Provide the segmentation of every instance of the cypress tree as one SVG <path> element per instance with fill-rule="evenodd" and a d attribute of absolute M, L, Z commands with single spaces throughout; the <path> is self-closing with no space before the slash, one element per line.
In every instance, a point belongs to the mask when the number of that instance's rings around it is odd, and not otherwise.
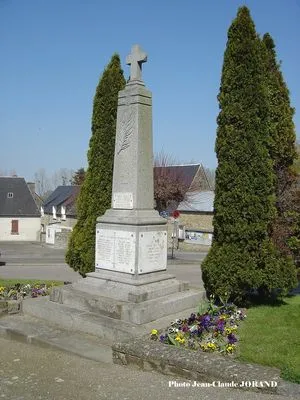
<path fill-rule="evenodd" d="M 241 7 L 228 32 L 228 39 L 224 57 L 220 90 L 218 98 L 220 110 L 217 121 L 218 125 L 217 131 L 216 148 L 218 163 L 216 174 L 216 183 L 214 209 L 214 239 L 209 253 L 202 264 L 202 276 L 207 293 L 221 297 L 225 296 L 240 304 L 255 290 L 267 297 L 275 289 L 285 289 L 291 286 L 293 279 L 269 238 L 268 234 L 271 223 L 276 215 L 275 200 L 275 175 L 268 147 L 269 135 L 268 125 L 269 121 L 269 111 L 265 72 L 264 54 L 262 50 L 262 45 L 247 7 Z"/>
<path fill-rule="evenodd" d="M 297 143 L 296 144 L 296 157 L 294 161 L 293 168 L 299 180 L 300 172 L 300 142 L 299 142 Z"/>
<path fill-rule="evenodd" d="M 269 111 L 270 120 L 269 127 L 270 136 L 269 145 L 270 155 L 274 162 L 274 171 L 276 178 L 276 200 L 277 216 L 272 225 L 270 233 L 275 244 L 283 256 L 294 254 L 289 246 L 289 238 L 294 235 L 295 221 L 297 217 L 295 214 L 295 202 L 294 195 L 296 179 L 296 171 L 294 171 L 294 162 L 297 156 L 295 127 L 293 121 L 294 110 L 290 104 L 289 91 L 283 77 L 277 58 L 274 41 L 268 33 L 263 36 L 262 41 L 265 49 L 266 65 L 266 75 L 268 91 Z"/>
<path fill-rule="evenodd" d="M 269 127 L 270 133 L 270 139 L 269 144 L 271 157 L 274 162 L 274 169 L 277 180 L 276 191 L 278 195 L 284 188 L 284 183 L 280 182 L 281 175 L 284 177 L 292 165 L 296 156 L 296 149 L 295 145 L 296 139 L 295 127 L 293 122 L 293 118 L 295 110 L 290 105 L 289 91 L 285 82 L 280 68 L 280 64 L 277 61 L 277 57 L 275 49 L 275 44 L 269 33 L 263 36 L 262 42 L 265 47 L 266 57 L 266 72 L 268 92 L 269 111 L 270 121 Z"/>
<path fill-rule="evenodd" d="M 125 88 L 125 82 L 119 56 L 114 53 L 110 62 L 105 69 L 99 81 L 94 98 L 92 120 L 92 133 L 89 145 L 88 155 L 88 166 L 83 184 L 81 188 L 77 203 L 77 222 L 72 232 L 70 239 L 66 256 L 66 261 L 74 270 L 79 272 L 83 277 L 88 272 L 94 271 L 95 265 L 95 240 L 96 218 L 104 214 L 111 205 L 111 200 L 113 169 L 117 112 L 118 92 Z"/>

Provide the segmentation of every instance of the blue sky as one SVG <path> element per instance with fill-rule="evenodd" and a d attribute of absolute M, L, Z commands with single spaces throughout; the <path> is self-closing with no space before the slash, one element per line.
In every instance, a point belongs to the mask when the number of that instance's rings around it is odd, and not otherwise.
<path fill-rule="evenodd" d="M 299 75 L 300 53 L 300 0 L 249 0 L 245 2 L 234 0 L 74 0 L 0 0 L 0 129 L 1 147 L 0 172 L 15 170 L 17 174 L 31 180 L 38 169 L 45 168 L 49 175 L 61 168 L 77 169 L 87 165 L 86 156 L 89 143 L 92 104 L 96 86 L 103 70 L 114 52 L 120 53 L 125 76 L 129 76 L 129 68 L 124 61 L 133 44 L 138 43 L 148 53 L 148 61 L 143 67 L 143 77 L 147 87 L 153 93 L 153 126 L 154 152 L 163 150 L 182 162 L 201 162 L 209 168 L 217 167 L 214 149 L 218 108 L 217 98 L 228 28 L 235 17 L 239 6 L 246 4 L 249 8 L 259 33 L 269 32 L 275 40 L 278 57 L 282 60 L 282 69 L 291 94 L 292 105 L 296 108 L 295 122 L 298 139 L 300 136 L 300 82 Z"/>

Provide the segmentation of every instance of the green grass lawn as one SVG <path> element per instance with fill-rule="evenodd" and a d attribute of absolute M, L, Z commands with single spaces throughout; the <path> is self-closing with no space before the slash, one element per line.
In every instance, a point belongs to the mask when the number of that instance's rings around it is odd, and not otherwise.
<path fill-rule="evenodd" d="M 241 325 L 239 329 L 239 354 L 238 358 L 243 361 L 247 361 L 259 364 L 276 367 L 280 369 L 282 378 L 293 382 L 300 383 L 300 296 L 285 297 L 282 305 L 276 306 L 259 306 L 251 308 L 247 311 L 247 318 Z"/>
<path fill-rule="evenodd" d="M 42 280 L 32 279 L 4 279 L 0 277 L 0 287 L 10 287 L 15 285 L 19 283 L 23 285 L 27 284 L 34 285 L 41 284 L 45 284 L 48 286 L 52 286 L 50 285 L 56 286 L 63 285 L 63 282 L 61 281 Z"/>

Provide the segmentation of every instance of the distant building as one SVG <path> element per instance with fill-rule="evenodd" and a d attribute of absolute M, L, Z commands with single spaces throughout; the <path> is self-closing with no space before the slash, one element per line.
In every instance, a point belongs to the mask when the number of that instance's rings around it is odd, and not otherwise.
<path fill-rule="evenodd" d="M 206 171 L 202 164 L 196 164 L 177 165 L 158 167 L 154 167 L 154 174 L 157 173 L 163 177 L 165 173 L 169 177 L 174 176 L 175 180 L 179 179 L 184 185 L 186 192 L 184 201 L 180 202 L 171 202 L 166 210 L 159 214 L 168 220 L 167 226 L 168 232 L 168 248 L 178 248 L 190 250 L 199 250 L 199 244 L 204 245 L 210 245 L 212 240 L 212 234 L 213 230 L 212 223 L 213 213 L 214 183 L 212 177 L 208 176 Z M 180 211 L 180 217 L 175 220 L 172 216 L 175 210 Z"/>
<path fill-rule="evenodd" d="M 68 185 L 64 186 L 58 186 L 49 196 L 44 202 L 42 206 L 42 212 L 47 223 L 56 222 L 62 222 L 66 226 L 74 226 L 76 222 L 76 201 L 80 190 L 80 186 L 74 185 Z"/>
<path fill-rule="evenodd" d="M 182 244 L 179 248 L 187 248 L 191 249 L 193 245 L 211 245 L 213 234 L 213 217 L 214 191 L 200 191 L 198 192 L 187 192 L 187 199 L 179 204 L 177 208 L 180 214 L 179 221 L 179 231 Z"/>
<path fill-rule="evenodd" d="M 0 241 L 40 241 L 41 217 L 39 208 L 34 198 L 34 196 L 24 178 L 16 177 L 0 177 Z"/>
<path fill-rule="evenodd" d="M 154 166 L 154 174 L 160 171 L 166 171 L 167 174 L 172 175 L 176 177 L 180 177 L 180 178 L 190 190 L 213 190 L 212 183 L 207 175 L 205 169 L 201 163 L 194 164 L 187 164 L 164 166 Z"/>
<path fill-rule="evenodd" d="M 154 177 L 161 177 L 162 181 L 165 175 L 168 179 L 181 182 L 183 189 L 185 186 L 187 192 L 213 191 L 213 181 L 209 178 L 205 169 L 201 163 L 195 164 L 172 165 L 168 166 L 154 166 Z M 167 218 L 178 206 L 178 202 L 171 202 L 168 207 L 168 209 L 163 211 L 161 215 Z"/>
<path fill-rule="evenodd" d="M 62 247 L 66 246 L 69 235 L 76 222 L 76 201 L 80 190 L 80 186 L 74 185 L 67 185 L 65 186 L 58 186 L 45 201 L 41 207 L 42 217 L 42 225 L 44 234 L 43 239 L 46 243 L 53 244 L 58 244 Z"/>
<path fill-rule="evenodd" d="M 76 203 L 80 190 L 80 186 L 74 185 L 60 186 L 55 189 L 46 200 L 42 206 L 42 225 L 44 234 L 43 238 L 47 243 L 54 244 L 60 243 L 61 246 L 65 246 L 70 232 L 77 222 Z M 212 191 L 212 183 L 207 175 L 203 165 L 199 164 L 174 165 L 170 166 L 154 167 L 154 174 L 166 173 L 169 176 L 174 176 L 182 181 L 188 192 L 192 194 L 205 191 Z M 164 217 L 168 218 L 168 246 L 170 247 L 172 244 L 173 225 L 170 217 L 173 211 L 177 209 L 178 203 L 173 203 L 164 213 Z M 208 222 L 209 232 L 213 231 Z"/>
<path fill-rule="evenodd" d="M 37 205 L 39 209 L 39 210 L 43 203 L 43 199 L 36 193 L 35 188 L 36 184 L 33 182 L 27 182 L 27 186 L 28 186 Z"/>

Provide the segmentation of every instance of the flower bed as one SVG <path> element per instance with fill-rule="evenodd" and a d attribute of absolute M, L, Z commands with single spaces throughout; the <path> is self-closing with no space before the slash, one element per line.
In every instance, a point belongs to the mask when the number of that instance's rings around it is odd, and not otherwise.
<path fill-rule="evenodd" d="M 5 286 L 0 286 L 0 300 L 17 300 L 22 299 L 26 297 L 34 297 L 45 296 L 49 294 L 51 289 L 54 285 L 38 284 L 33 285 L 28 283 L 24 284 L 17 283 L 17 284 L 10 286 L 11 285 Z"/>
<path fill-rule="evenodd" d="M 238 338 L 237 336 L 239 323 L 246 317 L 245 312 L 234 305 L 226 303 L 220 306 L 214 305 L 214 299 L 211 297 L 205 312 L 192 313 L 188 318 L 175 320 L 163 333 L 153 328 L 150 337 L 153 340 L 157 340 L 164 344 L 185 347 L 206 352 L 219 352 L 225 354 L 231 354 L 235 352 L 237 345 Z"/>
<path fill-rule="evenodd" d="M 49 295 L 54 283 L 49 284 L 43 283 L 30 283 L 20 283 L 8 284 L 4 286 L 0 286 L 0 314 L 13 314 L 18 313 L 22 311 L 22 302 L 24 298 L 29 297 L 34 298 Z"/>

